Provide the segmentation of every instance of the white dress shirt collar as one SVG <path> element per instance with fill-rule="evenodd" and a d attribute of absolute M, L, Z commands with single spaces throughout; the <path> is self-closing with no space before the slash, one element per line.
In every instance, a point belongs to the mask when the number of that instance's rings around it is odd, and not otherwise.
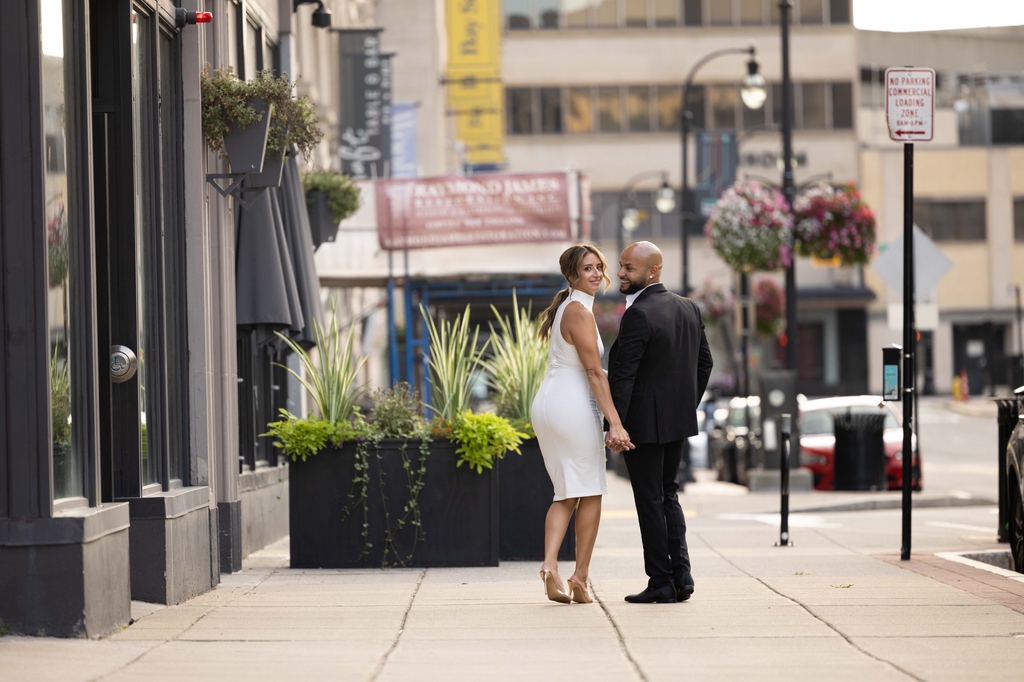
<path fill-rule="evenodd" d="M 639 291 L 632 294 L 626 295 L 626 308 L 628 309 L 643 292 L 648 288 L 654 284 L 654 283 L 648 285 Z"/>

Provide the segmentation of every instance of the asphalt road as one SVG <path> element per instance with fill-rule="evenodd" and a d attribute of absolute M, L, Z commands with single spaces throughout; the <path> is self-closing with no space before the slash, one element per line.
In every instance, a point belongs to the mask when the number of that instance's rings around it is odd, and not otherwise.
<path fill-rule="evenodd" d="M 996 501 L 998 496 L 997 479 L 997 425 L 995 416 L 987 417 L 971 416 L 949 410 L 947 398 L 923 397 L 919 401 L 918 433 L 923 465 L 924 489 L 931 493 L 943 493 L 955 496 L 968 496 Z"/>

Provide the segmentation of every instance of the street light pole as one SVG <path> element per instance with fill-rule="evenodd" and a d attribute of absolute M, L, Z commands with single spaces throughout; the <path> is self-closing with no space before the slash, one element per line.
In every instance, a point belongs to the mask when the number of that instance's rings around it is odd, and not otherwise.
<path fill-rule="evenodd" d="M 783 192 L 791 215 L 796 192 L 792 163 L 793 157 L 792 145 L 793 97 L 790 66 L 789 25 L 792 6 L 791 0 L 779 0 L 781 39 L 782 97 Z M 785 270 L 786 341 L 786 369 L 797 370 L 798 333 L 795 266 L 795 243 L 791 243 L 791 259 Z"/>
<path fill-rule="evenodd" d="M 764 79 L 758 73 L 757 64 L 755 60 L 756 48 L 751 45 L 745 48 L 725 48 L 711 52 L 696 62 L 687 75 L 682 86 L 680 107 L 681 115 L 681 186 L 680 219 L 682 259 L 682 281 L 681 292 L 683 296 L 688 296 L 690 291 L 688 238 L 689 232 L 689 217 L 694 213 L 690 210 L 692 202 L 689 198 L 687 141 L 692 115 L 688 107 L 688 94 L 694 78 L 699 69 L 708 62 L 719 57 L 732 54 L 747 54 L 750 58 L 748 65 L 748 75 L 744 80 L 744 90 L 743 95 L 744 103 L 751 108 L 758 108 L 763 105 L 765 96 Z M 748 92 L 760 88 L 759 103 L 748 102 Z"/>

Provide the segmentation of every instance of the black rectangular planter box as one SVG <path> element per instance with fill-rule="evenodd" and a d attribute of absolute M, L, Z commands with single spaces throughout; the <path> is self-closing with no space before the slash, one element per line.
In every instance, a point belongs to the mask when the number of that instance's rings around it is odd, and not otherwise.
<path fill-rule="evenodd" d="M 371 447 L 369 454 L 368 528 L 371 547 L 363 557 L 365 541 L 362 535 L 364 512 L 361 505 L 350 500 L 357 462 L 356 443 L 346 443 L 339 449 L 327 449 L 305 461 L 291 462 L 289 475 L 291 568 L 335 568 L 380 567 L 384 561 L 385 501 L 391 518 L 402 515 L 408 496 L 408 477 L 404 466 L 407 459 L 413 471 L 420 469 L 420 441 L 382 440 L 378 451 Z M 465 466 L 457 467 L 456 445 L 446 442 L 430 443 L 423 488 L 418 497 L 424 537 L 414 544 L 415 529 L 408 523 L 395 534 L 393 550 L 388 553 L 387 563 L 393 565 L 398 557 L 409 566 L 498 566 L 498 476 L 493 469 L 479 474 Z M 405 460 L 401 454 L 405 442 Z M 345 507 L 352 506 L 346 517 Z"/>
<path fill-rule="evenodd" d="M 553 498 L 553 487 L 545 468 L 537 438 L 523 441 L 520 447 L 522 455 L 509 452 L 495 465 L 498 471 L 500 560 L 544 560 L 544 527 L 546 515 Z M 572 561 L 575 557 L 574 516 L 570 523 L 558 555 L 559 561 Z"/>

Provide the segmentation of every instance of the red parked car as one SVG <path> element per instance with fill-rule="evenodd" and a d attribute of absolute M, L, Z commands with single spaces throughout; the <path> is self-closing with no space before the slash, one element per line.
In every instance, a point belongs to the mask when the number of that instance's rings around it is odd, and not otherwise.
<path fill-rule="evenodd" d="M 860 414 L 885 414 L 883 435 L 885 452 L 887 458 L 886 475 L 888 489 L 902 489 L 902 457 L 903 433 L 900 409 L 901 403 L 882 402 L 879 396 L 861 395 L 805 400 L 799 404 L 800 424 L 800 464 L 812 471 L 815 490 L 834 490 L 834 457 L 835 443 L 833 414 L 839 413 Z M 922 490 L 921 462 L 916 440 L 912 434 L 912 488 L 916 491 Z"/>

